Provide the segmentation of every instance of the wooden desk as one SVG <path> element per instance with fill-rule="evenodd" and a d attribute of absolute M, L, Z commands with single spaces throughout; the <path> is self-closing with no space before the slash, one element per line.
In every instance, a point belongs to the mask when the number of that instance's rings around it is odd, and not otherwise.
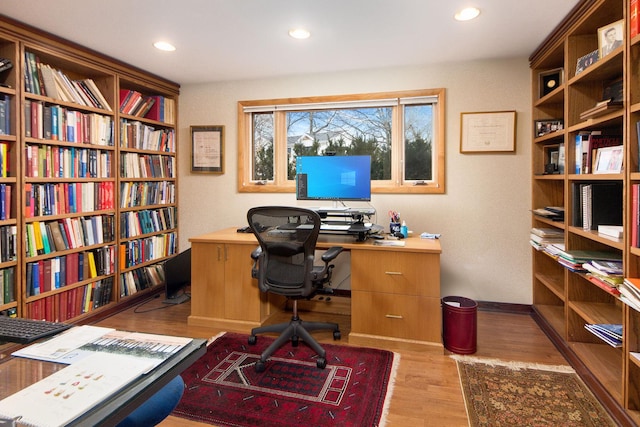
<path fill-rule="evenodd" d="M 440 258 L 441 248 L 440 241 L 415 237 L 407 238 L 405 247 L 376 246 L 371 240 L 357 243 L 353 237 L 321 235 L 317 244 L 318 249 L 325 249 L 338 244 L 351 252 L 351 330 L 348 342 L 366 345 L 374 344 L 378 339 L 411 346 L 441 345 Z M 190 325 L 205 326 L 249 332 L 253 328 L 262 325 L 277 308 L 270 304 L 267 296 L 259 291 L 256 281 L 251 278 L 252 261 L 250 254 L 258 244 L 252 233 L 237 233 L 235 227 L 190 238 L 192 250 L 191 314 L 187 320 Z"/>

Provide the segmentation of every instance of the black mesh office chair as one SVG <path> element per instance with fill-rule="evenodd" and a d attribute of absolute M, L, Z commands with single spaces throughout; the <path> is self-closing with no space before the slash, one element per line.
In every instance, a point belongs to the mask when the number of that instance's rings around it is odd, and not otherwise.
<path fill-rule="evenodd" d="M 317 213 L 308 209 L 293 207 L 267 206 L 251 208 L 247 214 L 247 220 L 260 245 L 252 254 L 254 261 L 252 276 L 258 279 L 258 284 L 261 291 L 285 296 L 294 302 L 291 322 L 254 328 L 249 339 L 249 344 L 256 344 L 258 334 L 272 332 L 281 334 L 262 354 L 255 366 L 256 372 L 263 372 L 268 358 L 289 339 L 293 346 L 297 346 L 300 338 L 318 354 L 317 367 L 322 369 L 326 367 L 326 352 L 308 331 L 321 330 L 332 330 L 334 340 L 341 339 L 338 323 L 304 322 L 298 317 L 297 300 L 311 298 L 317 293 L 330 289 L 324 287 L 330 280 L 333 267 L 330 263 L 344 248 L 336 246 L 329 249 L 322 256 L 323 266 L 314 266 L 314 254 L 322 220 Z"/>

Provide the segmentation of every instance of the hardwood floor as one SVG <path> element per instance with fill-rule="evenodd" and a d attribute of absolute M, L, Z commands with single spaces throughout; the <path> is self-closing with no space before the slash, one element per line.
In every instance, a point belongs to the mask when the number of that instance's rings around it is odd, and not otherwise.
<path fill-rule="evenodd" d="M 435 426 L 468 426 L 466 414 L 455 362 L 449 356 L 449 352 L 436 346 L 425 351 L 410 351 L 387 348 L 400 354 L 400 361 L 387 421 L 388 427 Z M 554 364 L 568 364 L 529 315 L 478 311 L 478 344 L 475 356 L 535 363 Z M 99 325 L 125 330 L 204 338 L 212 337 L 222 331 L 216 329 L 188 326 L 187 321 L 190 311 L 190 303 L 175 306 L 163 304 L 160 297 L 121 312 L 99 322 Z M 330 320 L 340 322 L 343 337 L 341 344 L 348 344 L 350 316 L 319 312 L 313 311 L 299 313 L 306 320 Z M 207 425 L 175 417 L 170 417 L 160 424 L 162 427 L 203 426 Z M 340 299 L 331 302 L 317 304 L 330 308 L 325 311 L 344 312 Z M 331 332 L 314 334 L 322 342 L 333 342 Z M 288 320 L 289 315 L 284 313 L 271 320 L 275 323 Z M 246 333 L 250 331 L 235 331 Z"/>

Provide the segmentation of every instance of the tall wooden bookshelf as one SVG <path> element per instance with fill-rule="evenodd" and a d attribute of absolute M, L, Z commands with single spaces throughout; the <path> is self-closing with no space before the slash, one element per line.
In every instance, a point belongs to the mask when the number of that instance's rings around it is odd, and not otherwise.
<path fill-rule="evenodd" d="M 179 85 L 0 15 L 0 57 L 12 60 L 13 67 L 0 73 L 0 236 L 0 281 L 3 285 L 0 312 L 26 317 L 58 321 L 78 321 L 162 287 L 161 264 L 178 252 L 177 191 L 177 122 Z M 140 94 L 150 108 L 121 111 L 121 97 L 130 92 Z M 7 113 L 10 120 L 2 121 Z"/>
<path fill-rule="evenodd" d="M 636 125 L 640 118 L 640 37 L 630 38 L 629 20 L 630 0 L 582 0 L 531 57 L 533 138 L 532 147 L 532 209 L 560 206 L 564 208 L 564 220 L 557 221 L 532 213 L 532 227 L 551 228 L 563 233 L 565 250 L 597 250 L 616 254 L 622 258 L 625 277 L 640 277 L 640 249 L 631 245 L 632 185 L 640 182 Z M 532 250 L 532 267 L 533 307 L 544 329 L 569 359 L 586 382 L 622 425 L 640 424 L 640 362 L 630 354 L 640 351 L 640 314 L 625 304 L 615 295 L 593 284 L 584 273 L 565 268 L 553 257 L 542 251 Z M 618 225 L 623 225 L 623 237 L 612 238 L 582 226 L 581 193 L 586 185 L 609 185 L 619 202 L 607 208 L 611 211 L 621 212 Z M 619 137 L 623 148 L 623 168 L 621 172 L 585 169 L 582 147 L 576 142 L 595 132 Z M 597 323 L 623 324 L 623 347 L 616 348 L 605 343 L 586 330 L 584 325 Z M 625 37 L 622 46 L 592 62 L 588 58 L 599 51 L 598 37 L 603 35 L 602 29 L 617 23 Z M 622 103 L 585 117 L 585 112 L 603 100 L 603 91 L 622 84 Z M 555 87 L 544 87 L 545 77 L 558 75 L 560 80 Z M 554 168 L 552 155 L 557 152 L 564 161 L 563 167 Z M 546 124 L 560 122 L 563 126 L 549 130 Z"/>

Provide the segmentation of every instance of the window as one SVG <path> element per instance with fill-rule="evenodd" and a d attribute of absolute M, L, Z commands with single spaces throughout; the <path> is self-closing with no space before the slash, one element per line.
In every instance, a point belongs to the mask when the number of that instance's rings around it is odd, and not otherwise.
<path fill-rule="evenodd" d="M 239 166 L 239 192 L 295 192 L 295 157 L 302 155 L 370 155 L 372 159 L 371 173 L 373 193 L 444 193 L 444 114 L 445 108 L 444 89 L 293 99 L 246 101 L 238 102 L 239 125 L 238 140 Z"/>

